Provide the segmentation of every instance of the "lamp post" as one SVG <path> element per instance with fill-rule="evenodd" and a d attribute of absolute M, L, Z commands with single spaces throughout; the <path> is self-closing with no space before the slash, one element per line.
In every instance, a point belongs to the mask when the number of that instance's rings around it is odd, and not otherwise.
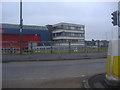
<path fill-rule="evenodd" d="M 22 35 L 23 25 L 22 12 L 22 0 L 20 0 L 20 54 L 22 54 Z"/>

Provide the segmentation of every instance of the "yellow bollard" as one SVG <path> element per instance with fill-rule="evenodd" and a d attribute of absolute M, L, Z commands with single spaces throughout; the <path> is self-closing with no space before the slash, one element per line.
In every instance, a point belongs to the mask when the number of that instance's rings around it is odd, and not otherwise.
<path fill-rule="evenodd" d="M 120 56 L 115 56 L 113 59 L 113 71 L 112 71 L 114 75 L 120 78 Z"/>
<path fill-rule="evenodd" d="M 106 78 L 107 82 L 112 82 L 111 85 L 115 83 L 113 82 L 119 83 L 120 81 L 120 46 L 119 48 L 120 44 L 120 40 L 113 40 L 109 42 L 108 53 L 107 59 L 107 63 Z"/>

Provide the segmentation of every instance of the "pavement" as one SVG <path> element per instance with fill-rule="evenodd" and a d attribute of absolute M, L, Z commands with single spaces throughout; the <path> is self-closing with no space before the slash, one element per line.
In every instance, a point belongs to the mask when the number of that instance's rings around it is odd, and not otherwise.
<path fill-rule="evenodd" d="M 92 76 L 96 74 L 102 73 L 105 72 L 106 68 L 106 59 L 102 59 L 84 60 L 85 59 L 81 60 L 59 61 L 50 61 L 26 62 L 15 62 L 3 63 L 2 66 L 3 69 L 2 70 L 3 73 L 1 74 L 3 75 L 2 79 L 2 84 L 3 88 L 81 88 L 83 85 L 83 81 Z"/>
<path fill-rule="evenodd" d="M 89 88 L 109 88 L 107 84 L 105 83 L 106 75 L 105 77 L 106 73 L 103 73 L 101 74 L 94 75 L 88 79 L 88 82 Z"/>
<path fill-rule="evenodd" d="M 107 80 L 106 77 L 106 73 L 100 73 L 102 74 L 97 74 L 92 76 L 87 79 L 83 86 L 86 88 L 94 88 L 92 89 L 99 88 L 105 88 L 103 89 L 108 88 L 120 88 L 120 82 L 118 82 L 112 81 L 112 82 Z M 108 84 L 108 82 L 109 82 L 109 83 Z M 116 84 L 115 85 L 115 83 L 116 83 Z"/>
<path fill-rule="evenodd" d="M 82 84 L 83 86 L 82 81 L 85 79 L 87 79 L 87 77 L 72 77 L 68 78 L 64 78 L 58 79 L 42 80 L 38 79 L 34 80 L 30 79 L 32 80 L 27 79 L 29 80 L 24 80 L 24 83 L 23 80 L 16 80 L 12 81 L 12 82 L 7 80 L 7 82 L 5 85 L 5 79 L 3 82 L 3 88 L 82 88 Z"/>
<path fill-rule="evenodd" d="M 11 61 L 50 61 L 48 60 L 53 61 L 54 59 L 54 61 L 58 60 L 56 61 L 63 60 L 76 60 L 80 59 L 78 60 L 83 59 L 89 59 L 102 58 L 106 58 L 107 57 L 107 53 L 69 53 L 65 54 L 32 54 L 28 55 L 30 54 L 26 55 L 2 55 L 2 60 L 3 62 L 8 61 L 8 62 Z"/>

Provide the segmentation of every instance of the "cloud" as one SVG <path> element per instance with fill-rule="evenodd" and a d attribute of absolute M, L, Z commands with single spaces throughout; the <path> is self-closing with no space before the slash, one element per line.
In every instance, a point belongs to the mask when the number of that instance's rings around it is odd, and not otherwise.
<path fill-rule="evenodd" d="M 99 39 L 103 36 L 98 37 L 99 35 L 103 35 L 105 32 L 109 32 L 112 27 L 113 27 L 111 23 L 111 13 L 116 10 L 117 10 L 117 3 L 115 2 L 23 2 L 23 14 L 24 24 L 31 25 L 38 25 L 55 24 L 61 22 L 67 22 L 80 24 L 84 24 L 86 28 L 86 39 L 90 39 L 94 37 L 94 38 Z M 17 2 L 6 2 L 4 3 L 3 4 L 3 22 L 14 23 L 19 23 L 19 3 Z M 102 34 L 99 34 L 100 33 Z"/>

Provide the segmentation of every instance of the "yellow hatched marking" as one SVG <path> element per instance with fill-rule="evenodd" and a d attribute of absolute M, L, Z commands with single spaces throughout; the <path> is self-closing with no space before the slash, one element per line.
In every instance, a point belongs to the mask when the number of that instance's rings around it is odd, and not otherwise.
<path fill-rule="evenodd" d="M 113 74 L 118 77 L 120 77 L 120 56 L 115 56 L 113 60 L 114 60 L 113 63 Z"/>
<path fill-rule="evenodd" d="M 111 56 L 107 56 L 107 75 L 111 74 L 110 73 L 110 66 Z"/>

